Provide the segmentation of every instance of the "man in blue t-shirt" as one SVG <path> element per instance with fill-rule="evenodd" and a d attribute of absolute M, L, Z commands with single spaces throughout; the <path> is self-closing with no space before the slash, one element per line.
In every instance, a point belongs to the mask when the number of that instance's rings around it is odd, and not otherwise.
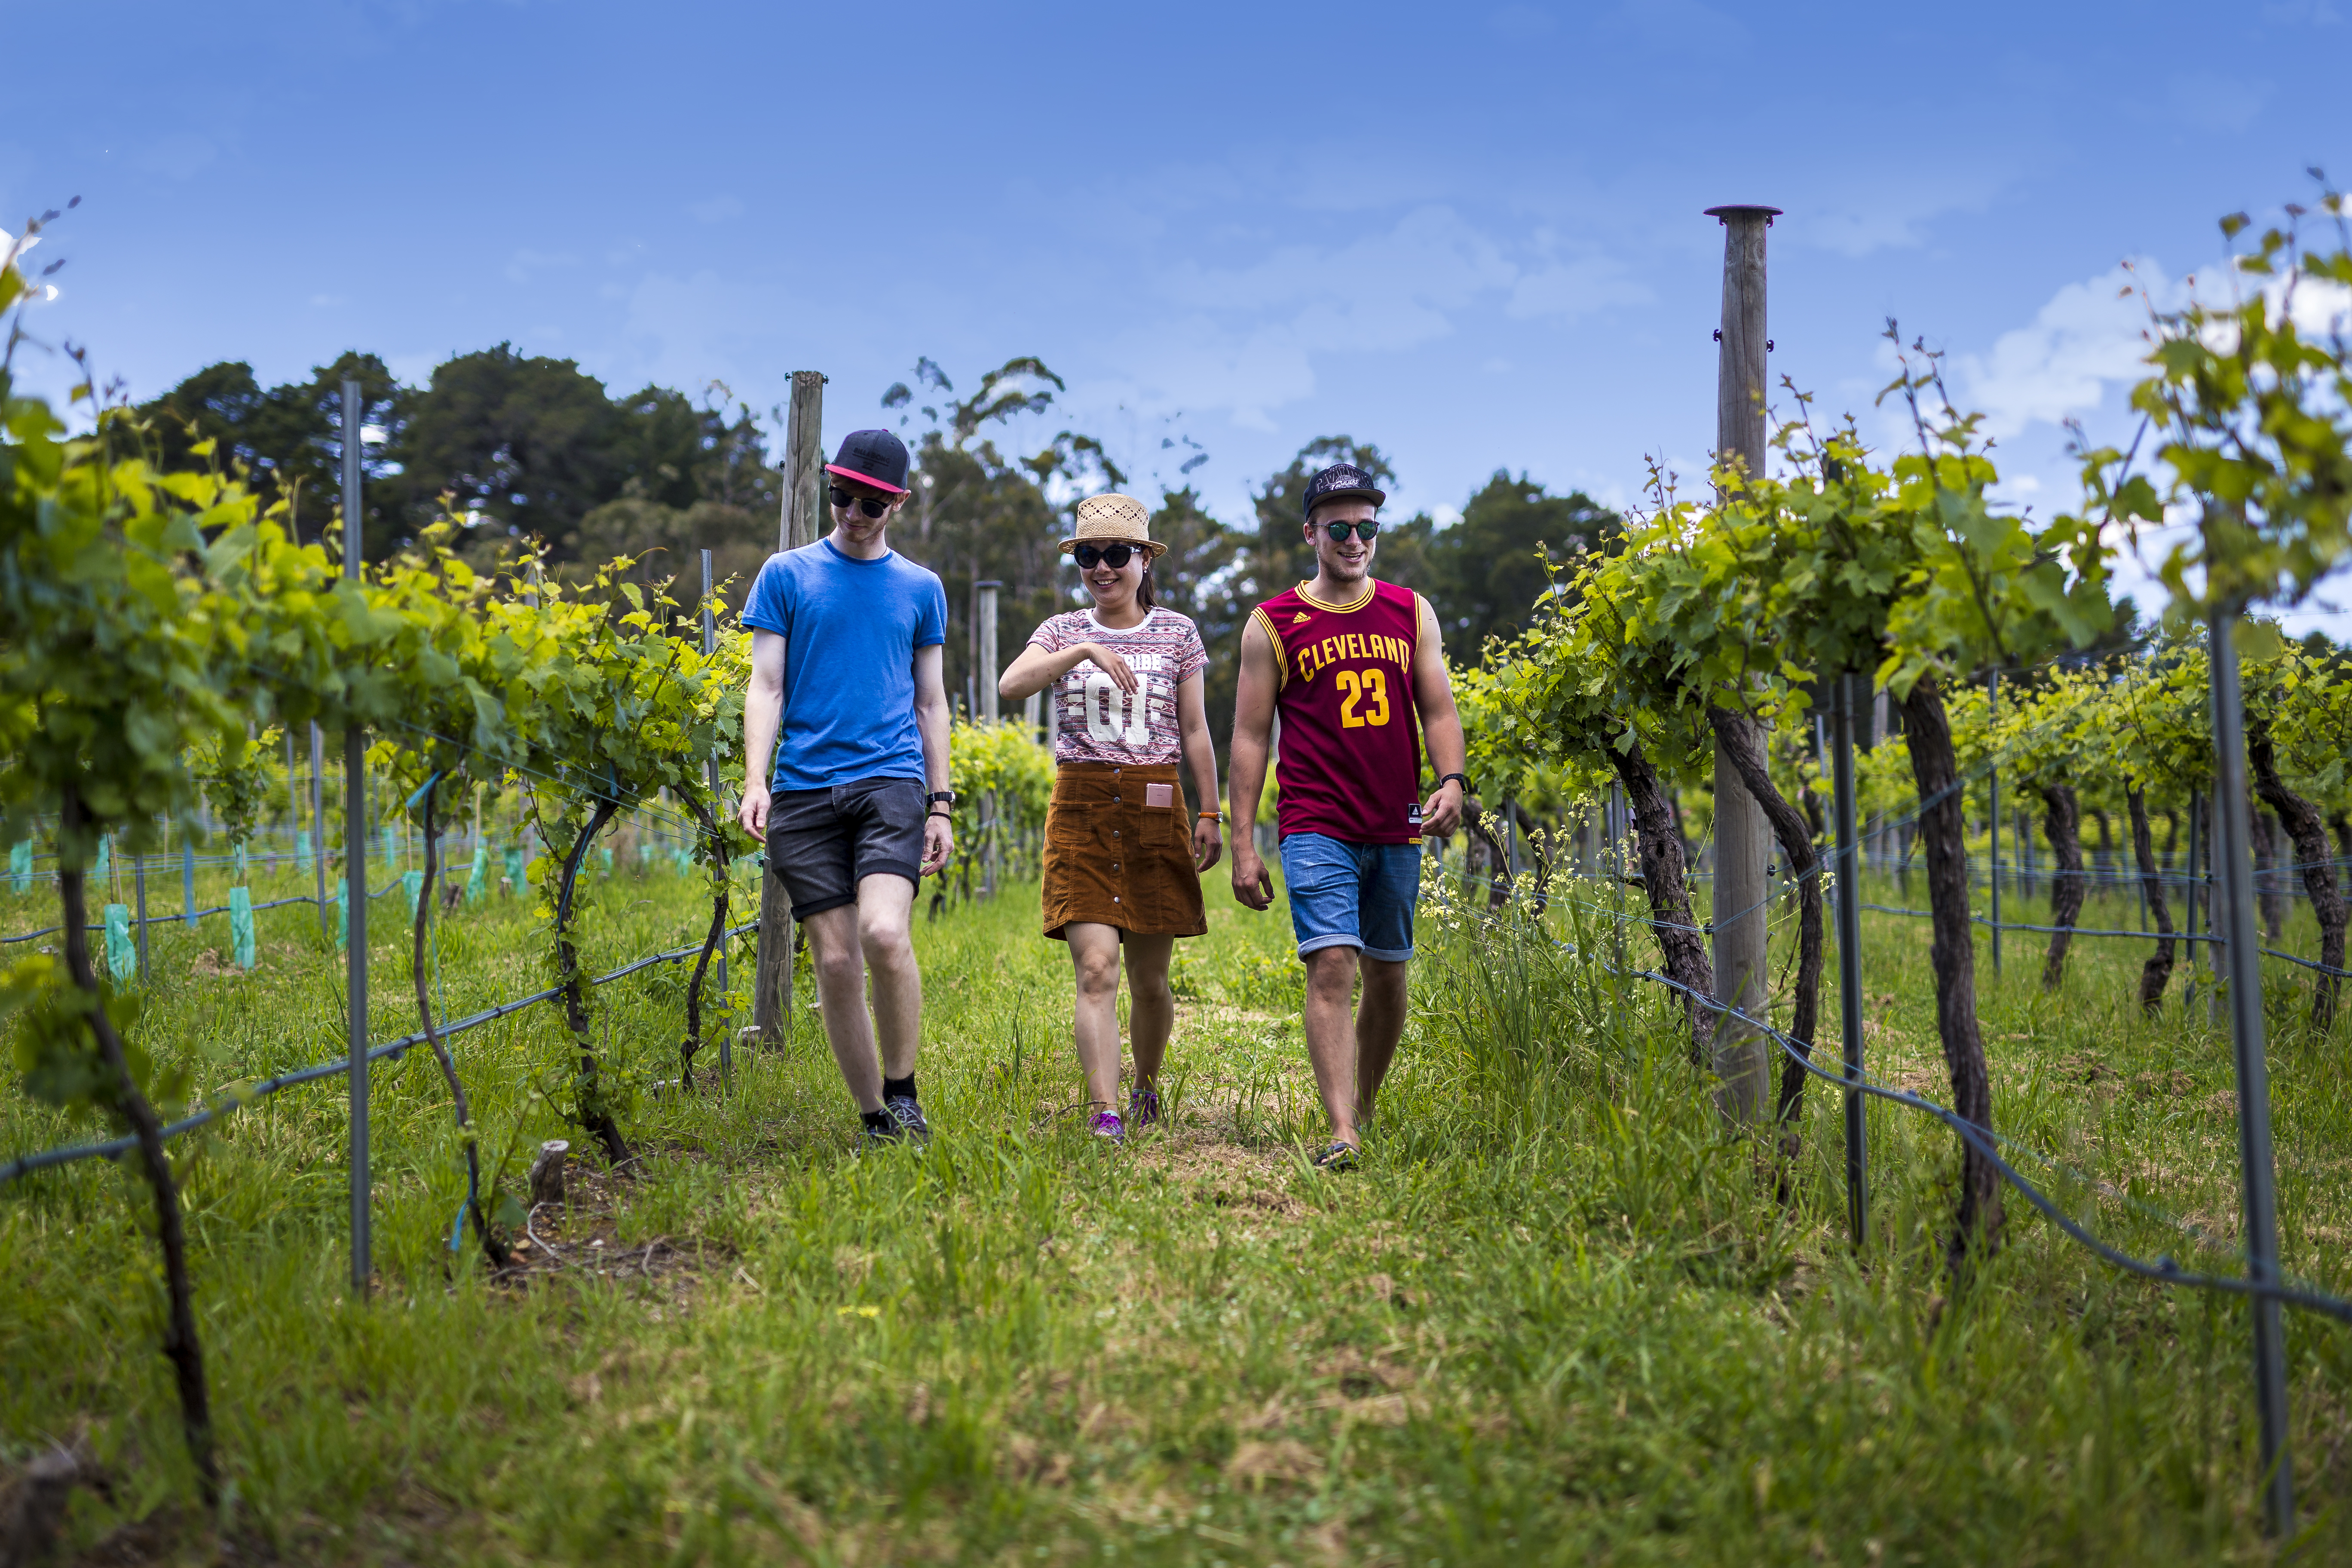
<path fill-rule="evenodd" d="M 907 496 L 908 451 L 888 430 L 852 432 L 828 468 L 832 531 L 815 543 L 772 556 L 760 572 L 742 619 L 755 633 L 745 714 L 747 788 L 739 813 L 744 829 L 766 841 L 768 865 L 782 880 L 814 951 L 824 1025 L 838 1066 L 862 1115 L 866 1142 L 929 1137 L 914 1082 L 922 994 L 909 930 L 919 877 L 940 871 L 953 848 L 949 780 L 949 705 L 941 675 L 946 605 L 940 577 L 889 550 L 886 529 Z M 862 983 L 871 970 L 871 1023 Z"/>

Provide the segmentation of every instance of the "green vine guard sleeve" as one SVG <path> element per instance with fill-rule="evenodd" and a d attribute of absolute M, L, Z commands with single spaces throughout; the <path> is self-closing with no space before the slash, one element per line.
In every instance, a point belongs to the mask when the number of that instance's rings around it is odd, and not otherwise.
<path fill-rule="evenodd" d="M 230 889 L 229 910 L 234 962 L 240 970 L 252 971 L 257 964 L 256 928 L 250 889 L 243 885 Z"/>

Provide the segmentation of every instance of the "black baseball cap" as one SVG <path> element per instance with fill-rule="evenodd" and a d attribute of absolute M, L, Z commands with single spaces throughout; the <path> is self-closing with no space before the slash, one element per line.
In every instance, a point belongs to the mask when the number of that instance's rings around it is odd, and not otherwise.
<path fill-rule="evenodd" d="M 1305 495 L 1305 513 L 1310 519 L 1316 507 L 1325 501 L 1352 499 L 1369 500 L 1375 507 L 1385 504 L 1385 493 L 1374 485 L 1370 475 L 1351 463 L 1334 464 L 1316 474 L 1309 481 Z"/>
<path fill-rule="evenodd" d="M 899 495 L 906 494 L 910 455 L 902 441 L 891 431 L 877 428 L 854 431 L 845 437 L 834 462 L 825 466 L 827 473 Z"/>

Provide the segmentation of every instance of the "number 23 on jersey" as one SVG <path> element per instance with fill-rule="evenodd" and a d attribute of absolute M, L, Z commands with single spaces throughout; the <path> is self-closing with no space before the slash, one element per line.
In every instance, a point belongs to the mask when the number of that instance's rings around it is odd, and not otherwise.
<path fill-rule="evenodd" d="M 1390 722 L 1391 710 L 1386 687 L 1385 672 L 1377 667 L 1361 669 L 1340 669 L 1332 673 L 1336 688 L 1341 693 L 1340 718 L 1342 728 L 1381 727 Z"/>

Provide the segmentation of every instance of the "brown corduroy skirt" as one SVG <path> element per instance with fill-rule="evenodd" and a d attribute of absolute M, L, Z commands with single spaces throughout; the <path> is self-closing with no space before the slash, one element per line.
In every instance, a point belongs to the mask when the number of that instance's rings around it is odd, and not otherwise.
<path fill-rule="evenodd" d="M 1174 764 L 1143 766 L 1066 763 L 1058 767 L 1046 822 L 1043 866 L 1043 923 L 1045 936 L 1064 940 L 1064 926 L 1072 921 L 1100 922 L 1139 934 L 1197 936 L 1207 931 L 1200 881 L 1192 861 L 1191 823 Z M 1147 791 L 1155 798 L 1164 790 L 1168 805 L 1147 805 Z"/>

